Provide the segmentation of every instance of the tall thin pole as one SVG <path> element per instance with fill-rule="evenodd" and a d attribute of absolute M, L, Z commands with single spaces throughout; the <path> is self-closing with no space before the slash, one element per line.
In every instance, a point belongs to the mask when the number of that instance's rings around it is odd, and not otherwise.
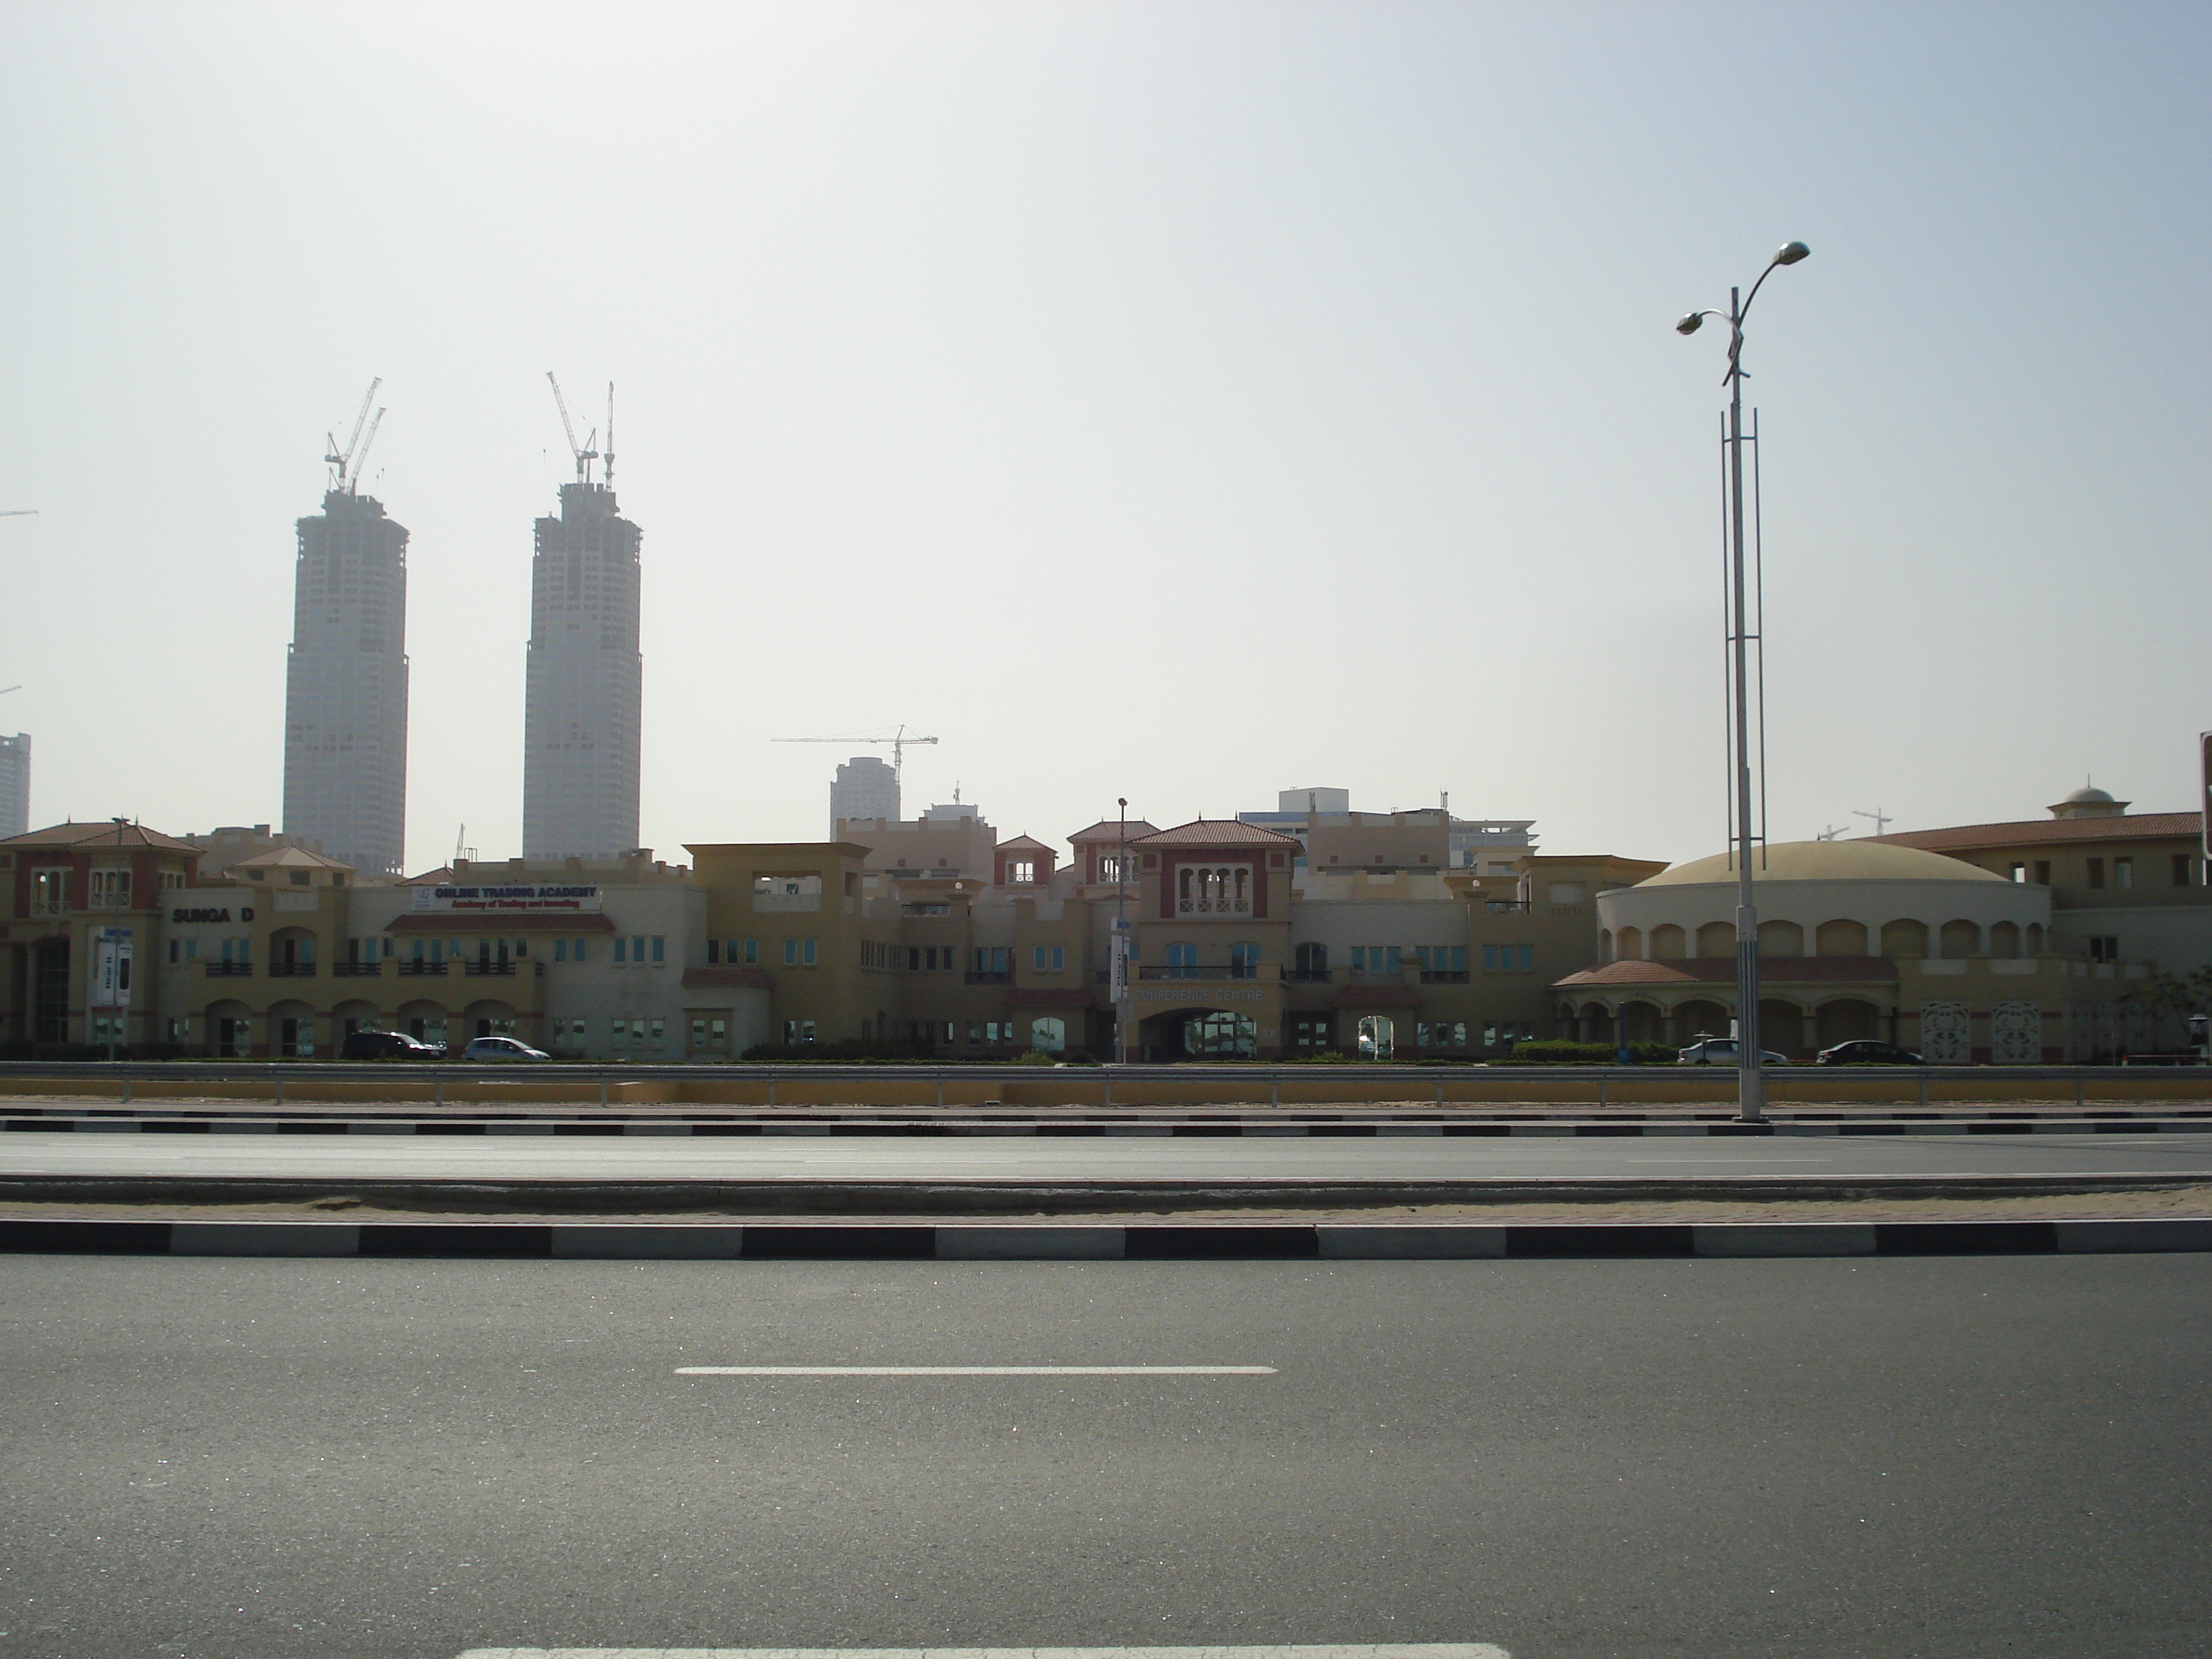
<path fill-rule="evenodd" d="M 1738 1121 L 1753 1124 L 1765 1121 L 1759 1017 L 1759 936 L 1753 887 L 1753 842 L 1749 590 L 1747 565 L 1741 353 L 1744 313 L 1738 289 L 1731 289 L 1729 436 L 1731 629 L 1730 638 L 1735 774 L 1733 844 L 1737 869 L 1736 943 L 1738 1002 Z"/>
<path fill-rule="evenodd" d="M 1745 319 L 1762 285 L 1775 270 L 1808 258 L 1810 249 L 1796 240 L 1778 249 L 1747 296 L 1733 287 L 1727 317 L 1731 330 L 1726 382 L 1730 396 L 1725 429 L 1728 552 L 1728 630 L 1733 776 L 1730 848 L 1736 864 L 1737 1019 L 1739 1121 L 1763 1123 L 1765 1101 L 1760 1036 L 1758 922 L 1754 894 L 1753 846 L 1765 836 L 1764 817 L 1763 595 L 1758 591 L 1753 555 L 1747 545 L 1743 455 L 1742 355 Z M 1689 313 L 1675 325 L 1678 333 L 1693 334 L 1711 311 Z M 1753 794 L 1753 723 L 1756 726 L 1759 786 Z M 1751 655 L 1754 639 L 1759 641 L 1759 666 L 1754 681 Z M 1753 701 L 1760 706 L 1754 723 Z"/>
<path fill-rule="evenodd" d="M 1115 978 L 1116 1057 L 1121 1063 L 1128 1063 L 1131 1047 L 1129 1029 L 1133 1014 L 1133 994 L 1129 982 L 1129 939 L 1126 912 L 1127 872 L 1126 798 L 1117 800 L 1119 832 L 1116 866 L 1116 902 L 1114 950 L 1110 970 Z"/>

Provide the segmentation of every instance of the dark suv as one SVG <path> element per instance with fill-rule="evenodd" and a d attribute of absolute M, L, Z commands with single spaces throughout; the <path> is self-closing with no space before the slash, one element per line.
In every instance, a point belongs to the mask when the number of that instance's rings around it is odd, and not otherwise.
<path fill-rule="evenodd" d="M 1820 1051 L 1815 1062 L 1824 1066 L 1864 1064 L 1917 1066 L 1924 1063 L 1921 1055 L 1891 1043 L 1873 1040 L 1853 1040 Z"/>
<path fill-rule="evenodd" d="M 404 1033 L 383 1030 L 362 1030 L 346 1035 L 340 1047 L 338 1059 L 348 1060 L 396 1059 L 436 1059 L 444 1056 L 444 1046 L 428 1044 Z"/>

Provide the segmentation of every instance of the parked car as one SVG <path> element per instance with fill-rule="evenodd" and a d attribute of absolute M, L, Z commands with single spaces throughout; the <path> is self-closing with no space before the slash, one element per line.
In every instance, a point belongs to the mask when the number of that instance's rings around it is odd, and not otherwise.
<path fill-rule="evenodd" d="M 1822 1066 L 1863 1064 L 1902 1066 L 1919 1066 L 1925 1063 L 1920 1054 L 1885 1042 L 1872 1040 L 1853 1040 L 1819 1051 L 1815 1062 Z"/>
<path fill-rule="evenodd" d="M 363 1029 L 346 1035 L 340 1046 L 337 1058 L 347 1060 L 436 1060 L 445 1055 L 445 1046 L 428 1043 L 402 1032 Z"/>
<path fill-rule="evenodd" d="M 1735 1038 L 1703 1038 L 1679 1050 L 1678 1063 L 1691 1065 L 1712 1065 L 1733 1067 L 1739 1064 L 1739 1046 Z M 1762 1051 L 1762 1066 L 1786 1066 L 1791 1063 L 1785 1056 L 1772 1051 Z"/>
<path fill-rule="evenodd" d="M 480 1036 L 471 1040 L 463 1051 L 462 1059 L 468 1061 L 541 1061 L 550 1060 L 550 1055 L 511 1037 L 495 1036 Z"/>

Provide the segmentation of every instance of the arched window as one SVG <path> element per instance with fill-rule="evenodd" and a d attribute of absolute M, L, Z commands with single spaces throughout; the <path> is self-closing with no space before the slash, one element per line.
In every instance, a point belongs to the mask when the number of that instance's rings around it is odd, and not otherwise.
<path fill-rule="evenodd" d="M 1673 924 L 1664 924 L 1650 930 L 1649 942 L 1650 957 L 1656 960 L 1680 960 L 1686 955 L 1686 936 L 1683 928 Z"/>
<path fill-rule="evenodd" d="M 1600 929 L 1598 954 L 1601 962 L 1608 962 L 1616 959 L 1616 949 L 1614 938 L 1610 929 Z"/>
<path fill-rule="evenodd" d="M 1230 951 L 1230 977 L 1233 979 L 1253 979 L 1258 977 L 1258 967 L 1261 957 L 1261 946 L 1253 943 L 1238 943 L 1231 945 Z"/>
<path fill-rule="evenodd" d="M 1616 951 L 1620 960 L 1641 960 L 1643 954 L 1643 936 L 1640 930 L 1633 927 L 1626 927 L 1620 931 L 1616 943 Z"/>
<path fill-rule="evenodd" d="M 1862 957 L 1869 954 L 1867 929 L 1863 923 L 1848 920 L 1831 920 L 1819 925 L 1815 935 L 1816 954 L 1824 957 Z"/>
<path fill-rule="evenodd" d="M 1802 926 L 1793 921 L 1778 920 L 1760 923 L 1759 929 L 1759 947 L 1761 957 L 1796 957 L 1804 955 L 1804 936 Z"/>
<path fill-rule="evenodd" d="M 2026 931 L 2026 951 L 2030 957 L 2041 955 L 2045 949 L 2045 931 L 2040 923 L 2030 923 Z"/>
<path fill-rule="evenodd" d="M 1734 956 L 1735 950 L 1735 929 L 1731 922 L 1709 922 L 1699 927 L 1697 934 L 1697 954 L 1701 958 L 1727 958 Z"/>
<path fill-rule="evenodd" d="M 1944 924 L 1941 932 L 1941 956 L 1947 959 L 1963 959 L 1977 954 L 1981 947 L 1981 930 L 1977 924 L 1966 920 L 1954 920 Z"/>
<path fill-rule="evenodd" d="M 1248 865 L 1187 866 L 1177 873 L 1177 908 L 1180 915 L 1248 915 L 1251 913 L 1253 872 Z"/>
<path fill-rule="evenodd" d="M 1032 1018 L 1030 1028 L 1030 1046 L 1032 1050 L 1043 1053 L 1056 1054 L 1064 1052 L 1066 1045 L 1066 1028 L 1064 1020 L 1058 1017 L 1045 1016 Z"/>
<path fill-rule="evenodd" d="M 2011 959 L 2020 955 L 2020 930 L 2017 925 L 2009 921 L 1998 921 L 1989 929 L 1989 953 L 1994 957 Z"/>
<path fill-rule="evenodd" d="M 1881 933 L 1881 954 L 1885 957 L 1925 957 L 1928 953 L 1928 931 L 1925 925 L 1915 920 L 1898 920 L 1884 924 Z"/>

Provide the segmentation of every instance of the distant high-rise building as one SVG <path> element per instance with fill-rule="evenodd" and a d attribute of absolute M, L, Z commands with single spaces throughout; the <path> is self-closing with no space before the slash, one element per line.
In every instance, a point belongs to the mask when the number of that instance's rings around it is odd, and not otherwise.
<path fill-rule="evenodd" d="M 830 792 L 831 834 L 836 836 L 838 822 L 862 818 L 897 820 L 900 811 L 899 775 L 893 766 L 873 756 L 859 756 L 839 766 Z"/>
<path fill-rule="evenodd" d="M 409 685 L 404 644 L 407 530 L 389 519 L 379 501 L 357 493 L 343 465 L 337 487 L 325 493 L 321 514 L 298 520 L 294 635 L 288 661 L 283 826 L 287 836 L 315 842 L 364 875 L 397 875 L 404 853 Z"/>
<path fill-rule="evenodd" d="M 560 516 L 537 520 L 526 690 L 524 826 L 525 854 L 531 860 L 612 857 L 635 848 L 639 839 L 641 701 L 639 526 L 620 517 L 611 485 L 582 480 L 560 486 Z"/>
<path fill-rule="evenodd" d="M 31 739 L 27 734 L 19 733 L 12 737 L 0 737 L 0 838 L 28 833 L 28 816 Z"/>

